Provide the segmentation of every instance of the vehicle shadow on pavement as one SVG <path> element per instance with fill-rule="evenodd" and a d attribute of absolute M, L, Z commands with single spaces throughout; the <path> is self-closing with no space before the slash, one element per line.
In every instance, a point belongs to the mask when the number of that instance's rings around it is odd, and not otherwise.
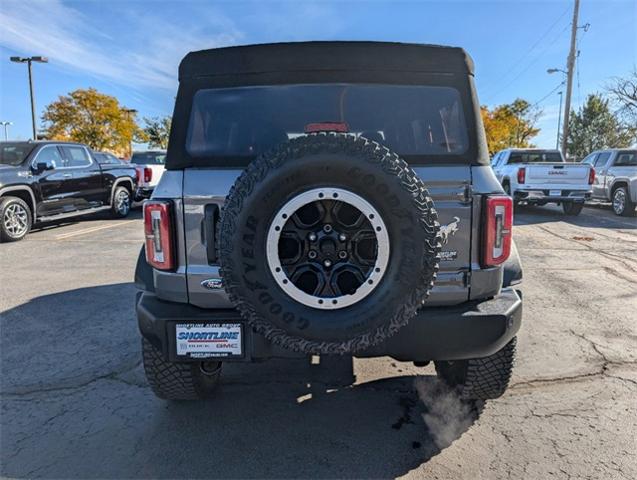
<path fill-rule="evenodd" d="M 140 363 L 140 343 L 133 309 L 135 290 L 131 283 L 79 289 L 40 297 L 0 314 L 1 383 L 2 415 L 0 419 L 1 476 L 16 478 L 279 478 L 392 478 L 406 473 L 432 458 L 464 433 L 478 419 L 482 406 L 463 403 L 433 376 L 404 375 L 397 369 L 392 377 L 356 384 L 351 357 L 321 357 L 319 365 L 309 359 L 276 360 L 255 364 L 225 364 L 222 384 L 213 400 L 205 402 L 166 402 L 155 398 L 147 386 Z"/>
<path fill-rule="evenodd" d="M 578 216 L 569 216 L 564 214 L 561 208 L 553 205 L 537 206 L 517 206 L 514 215 L 514 225 L 531 225 L 556 222 L 564 222 L 575 226 L 587 228 L 616 229 L 637 229 L 637 218 L 616 216 L 609 207 L 599 206 L 586 206 L 582 213 Z"/>

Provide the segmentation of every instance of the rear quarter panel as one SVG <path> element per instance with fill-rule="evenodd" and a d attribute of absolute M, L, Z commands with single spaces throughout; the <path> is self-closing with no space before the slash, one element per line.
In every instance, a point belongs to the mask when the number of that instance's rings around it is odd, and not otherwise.
<path fill-rule="evenodd" d="M 615 186 L 619 183 L 623 183 L 628 186 L 629 194 L 633 202 L 637 202 L 637 166 L 616 166 L 612 165 L 607 171 L 606 176 L 606 185 L 605 192 L 607 200 L 612 200 L 612 192 Z"/>

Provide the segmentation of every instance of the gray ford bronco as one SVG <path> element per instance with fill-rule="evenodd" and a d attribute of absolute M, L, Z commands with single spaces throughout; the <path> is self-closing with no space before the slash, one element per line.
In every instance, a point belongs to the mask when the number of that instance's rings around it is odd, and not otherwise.
<path fill-rule="evenodd" d="M 314 355 L 387 356 L 424 365 L 433 360 L 438 376 L 467 399 L 487 399 L 502 396 L 510 377 L 522 312 L 521 294 L 514 287 L 522 278 L 520 263 L 512 238 L 512 204 L 491 170 L 474 84 L 472 60 L 462 49 L 423 45 L 367 42 L 308 42 L 221 48 L 189 53 L 179 67 L 179 86 L 166 161 L 166 171 L 144 209 L 145 244 L 137 263 L 136 284 L 140 289 L 136 304 L 146 376 L 157 397 L 178 400 L 210 397 L 220 377 L 222 364 Z"/>

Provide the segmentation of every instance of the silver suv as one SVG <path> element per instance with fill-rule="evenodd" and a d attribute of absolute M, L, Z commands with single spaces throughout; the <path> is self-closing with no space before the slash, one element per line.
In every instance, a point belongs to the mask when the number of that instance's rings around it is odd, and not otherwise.
<path fill-rule="evenodd" d="M 611 202 L 615 214 L 623 216 L 635 216 L 637 203 L 637 150 L 621 149 L 610 149 L 596 151 L 587 156 L 582 162 L 590 165 L 595 168 L 596 175 L 593 183 L 592 198 L 598 200 Z"/>
<path fill-rule="evenodd" d="M 422 366 L 433 360 L 439 376 L 469 399 L 495 398 L 503 393 L 509 380 L 522 313 L 522 298 L 514 286 L 521 281 L 521 266 L 512 238 L 512 203 L 491 171 L 474 83 L 472 61 L 462 49 L 435 46 L 364 42 L 311 42 L 222 48 L 191 53 L 180 63 L 179 86 L 166 161 L 166 171 L 144 209 L 146 244 L 139 257 L 135 279 L 139 289 L 137 309 L 146 375 L 154 393 L 165 399 L 193 399 L 211 397 L 224 363 L 333 354 L 366 357 L 388 356 Z"/>

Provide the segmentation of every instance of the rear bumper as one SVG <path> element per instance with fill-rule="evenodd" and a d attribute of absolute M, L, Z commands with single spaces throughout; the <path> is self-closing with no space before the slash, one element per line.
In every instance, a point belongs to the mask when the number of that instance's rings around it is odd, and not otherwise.
<path fill-rule="evenodd" d="M 424 308 L 397 334 L 381 344 L 355 354 L 356 357 L 370 357 L 389 356 L 402 361 L 455 360 L 485 357 L 498 351 L 514 337 L 520 328 L 522 316 L 522 305 L 521 292 L 506 287 L 497 297 L 482 301 L 474 301 L 456 306 Z M 304 357 L 300 353 L 289 351 L 272 344 L 262 336 L 245 327 L 245 322 L 236 310 L 215 310 L 203 309 L 186 304 L 161 301 L 153 293 L 143 292 L 138 295 L 136 307 L 140 332 L 150 342 L 161 351 L 166 359 L 172 361 L 190 361 L 175 357 L 175 326 L 179 323 L 244 323 L 244 356 L 226 361 L 256 361 L 269 358 L 288 357 Z"/>
<path fill-rule="evenodd" d="M 139 187 L 136 189 L 135 196 L 135 201 L 141 201 L 150 198 L 154 190 L 154 187 Z"/>
<path fill-rule="evenodd" d="M 516 190 L 514 193 L 514 200 L 531 204 L 542 203 L 562 203 L 567 202 L 582 203 L 591 198 L 591 190 L 567 190 L 565 189 L 559 190 L 560 194 L 558 195 L 551 195 L 551 190 L 539 189 L 526 189 L 524 190 Z"/>
<path fill-rule="evenodd" d="M 551 190 L 541 190 L 528 189 L 526 190 L 518 190 L 514 192 L 514 200 L 531 204 L 543 203 L 562 203 L 567 202 L 582 203 L 591 198 L 591 190 L 560 190 L 560 195 L 551 195 Z"/>

